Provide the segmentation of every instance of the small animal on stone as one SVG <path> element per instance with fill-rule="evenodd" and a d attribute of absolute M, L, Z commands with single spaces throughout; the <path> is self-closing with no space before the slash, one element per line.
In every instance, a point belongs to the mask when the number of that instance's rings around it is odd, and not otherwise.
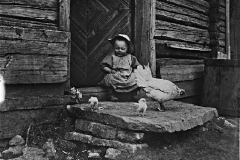
<path fill-rule="evenodd" d="M 138 105 L 137 112 L 139 112 L 139 117 L 140 116 L 145 116 L 146 110 L 147 110 L 147 106 L 146 99 L 145 98 L 141 98 L 139 101 Z M 141 113 L 142 111 L 142 114 L 140 114 Z"/>
<path fill-rule="evenodd" d="M 164 105 L 162 104 L 165 102 L 169 100 L 175 99 L 175 98 L 183 96 L 185 94 L 185 90 L 183 89 L 178 88 L 175 84 L 168 80 L 163 79 L 153 78 L 152 75 L 149 65 L 145 66 L 139 65 L 134 71 L 138 87 L 143 88 L 143 89 L 148 97 L 158 102 L 161 105 L 158 107 L 158 111 L 164 111 L 166 110 Z"/>
<path fill-rule="evenodd" d="M 77 103 L 80 103 L 82 98 L 82 94 L 79 89 L 77 89 L 74 87 L 72 87 L 70 91 L 71 95 L 71 98 L 76 100 Z"/>
<path fill-rule="evenodd" d="M 98 101 L 97 97 L 91 97 L 88 101 L 90 104 L 91 110 L 93 111 L 98 110 Z"/>
<path fill-rule="evenodd" d="M 0 104 L 4 102 L 5 98 L 5 91 L 4 80 L 2 75 L 0 75 Z"/>

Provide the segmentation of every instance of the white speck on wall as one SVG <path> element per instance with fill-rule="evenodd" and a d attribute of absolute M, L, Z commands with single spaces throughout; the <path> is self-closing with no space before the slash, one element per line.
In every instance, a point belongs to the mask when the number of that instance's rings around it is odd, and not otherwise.
<path fill-rule="evenodd" d="M 4 102 L 5 98 L 5 91 L 4 80 L 2 75 L 0 75 L 0 104 Z"/>

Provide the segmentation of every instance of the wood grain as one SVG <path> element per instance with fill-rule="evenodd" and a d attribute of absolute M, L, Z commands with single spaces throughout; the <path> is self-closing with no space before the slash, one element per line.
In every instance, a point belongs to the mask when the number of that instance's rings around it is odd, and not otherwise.
<path fill-rule="evenodd" d="M 37 109 L 46 108 L 50 106 L 64 105 L 65 104 L 68 102 L 69 98 L 68 96 L 41 96 L 35 97 L 31 96 L 31 98 L 29 97 L 7 98 L 5 100 L 1 105 L 0 103 L 0 112 L 12 111 L 17 110 L 22 110 Z M 29 98 L 31 99 L 30 101 Z"/>
<path fill-rule="evenodd" d="M 196 26 L 204 29 L 207 28 L 208 28 L 209 24 L 208 22 L 204 21 L 194 18 L 190 17 L 191 16 L 181 15 L 176 13 L 168 12 L 169 11 L 156 10 L 156 15 L 157 19 L 170 21 L 175 22 L 182 23 L 186 25 L 192 26 Z"/>
<path fill-rule="evenodd" d="M 59 30 L 64 31 L 70 31 L 70 0 L 59 0 L 59 18 L 58 16 L 59 20 L 58 18 L 59 24 Z"/>
<path fill-rule="evenodd" d="M 60 71 L 38 70 L 30 70 L 28 71 L 0 71 L 0 73 L 4 78 L 6 84 L 28 84 L 45 83 L 58 83 L 65 82 L 67 79 L 67 71 Z"/>
<path fill-rule="evenodd" d="M 0 55 L 16 53 L 27 54 L 36 54 L 41 55 L 39 54 L 48 55 L 68 55 L 68 43 L 57 43 L 41 42 L 37 41 L 19 40 L 0 40 Z"/>
<path fill-rule="evenodd" d="M 28 40 L 44 42 L 68 42 L 70 38 L 70 34 L 69 32 L 57 31 L 49 30 L 24 28 L 11 26 L 12 27 L 4 26 L 0 26 L 0 39 L 15 40 Z"/>
<path fill-rule="evenodd" d="M 30 6 L 32 7 L 44 9 L 57 10 L 58 2 L 58 0 L 29 0 L 31 1 L 27 0 L 1 0 L 0 3 L 0 4 L 4 4 L 13 5 L 11 4 L 19 5 Z"/>
<path fill-rule="evenodd" d="M 20 5 L 6 5 L 0 4 L 0 14 L 3 15 L 8 16 L 21 17 L 33 19 L 43 21 L 53 22 L 57 20 L 57 13 L 56 11 L 44 10 L 33 8 L 24 7 Z"/>

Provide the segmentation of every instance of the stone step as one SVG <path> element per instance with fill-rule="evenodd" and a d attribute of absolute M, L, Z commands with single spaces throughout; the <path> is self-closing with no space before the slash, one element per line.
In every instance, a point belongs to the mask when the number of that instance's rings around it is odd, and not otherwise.
<path fill-rule="evenodd" d="M 130 102 L 100 102 L 98 107 L 103 107 L 104 109 L 97 112 L 93 112 L 89 110 L 89 104 L 79 104 L 71 106 L 72 112 L 78 117 L 89 121 L 96 122 L 104 124 L 109 125 L 115 128 L 119 128 L 129 130 L 144 132 L 169 132 L 184 131 L 195 127 L 199 125 L 202 125 L 207 122 L 218 116 L 217 110 L 215 108 L 203 107 L 181 102 L 175 101 L 169 101 L 164 103 L 167 110 L 166 112 L 159 112 L 155 109 L 160 105 L 156 102 L 150 102 L 147 102 L 148 108 L 145 117 L 139 117 L 136 111 L 137 107 L 134 103 Z"/>
<path fill-rule="evenodd" d="M 78 141 L 84 143 L 85 143 L 96 146 L 102 146 L 109 147 L 121 150 L 121 151 L 125 151 L 129 153 L 135 153 L 137 149 L 141 149 L 149 146 L 146 144 L 135 144 L 125 143 L 114 140 L 110 140 L 93 137 L 93 136 L 76 132 L 67 132 L 65 135 L 65 139 L 71 141 Z"/>
<path fill-rule="evenodd" d="M 78 131 L 82 131 L 88 133 L 97 137 L 106 139 L 123 141 L 124 142 L 138 142 L 142 140 L 144 136 L 144 133 L 136 133 L 131 131 L 127 131 L 121 130 L 117 128 L 99 123 L 87 121 L 88 120 L 77 119 L 75 123 L 75 130 Z"/>

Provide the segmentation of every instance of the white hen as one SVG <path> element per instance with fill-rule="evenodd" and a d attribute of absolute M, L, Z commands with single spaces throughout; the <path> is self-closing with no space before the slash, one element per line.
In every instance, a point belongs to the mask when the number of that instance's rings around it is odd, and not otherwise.
<path fill-rule="evenodd" d="M 185 94 L 185 90 L 183 89 L 178 88 L 175 84 L 168 80 L 153 78 L 152 75 L 149 65 L 145 66 L 139 65 L 135 70 L 134 72 L 136 77 L 137 85 L 143 89 L 148 97 L 159 102 L 160 106 L 158 109 L 160 111 L 164 111 L 165 109 L 163 102 L 174 99 Z"/>

